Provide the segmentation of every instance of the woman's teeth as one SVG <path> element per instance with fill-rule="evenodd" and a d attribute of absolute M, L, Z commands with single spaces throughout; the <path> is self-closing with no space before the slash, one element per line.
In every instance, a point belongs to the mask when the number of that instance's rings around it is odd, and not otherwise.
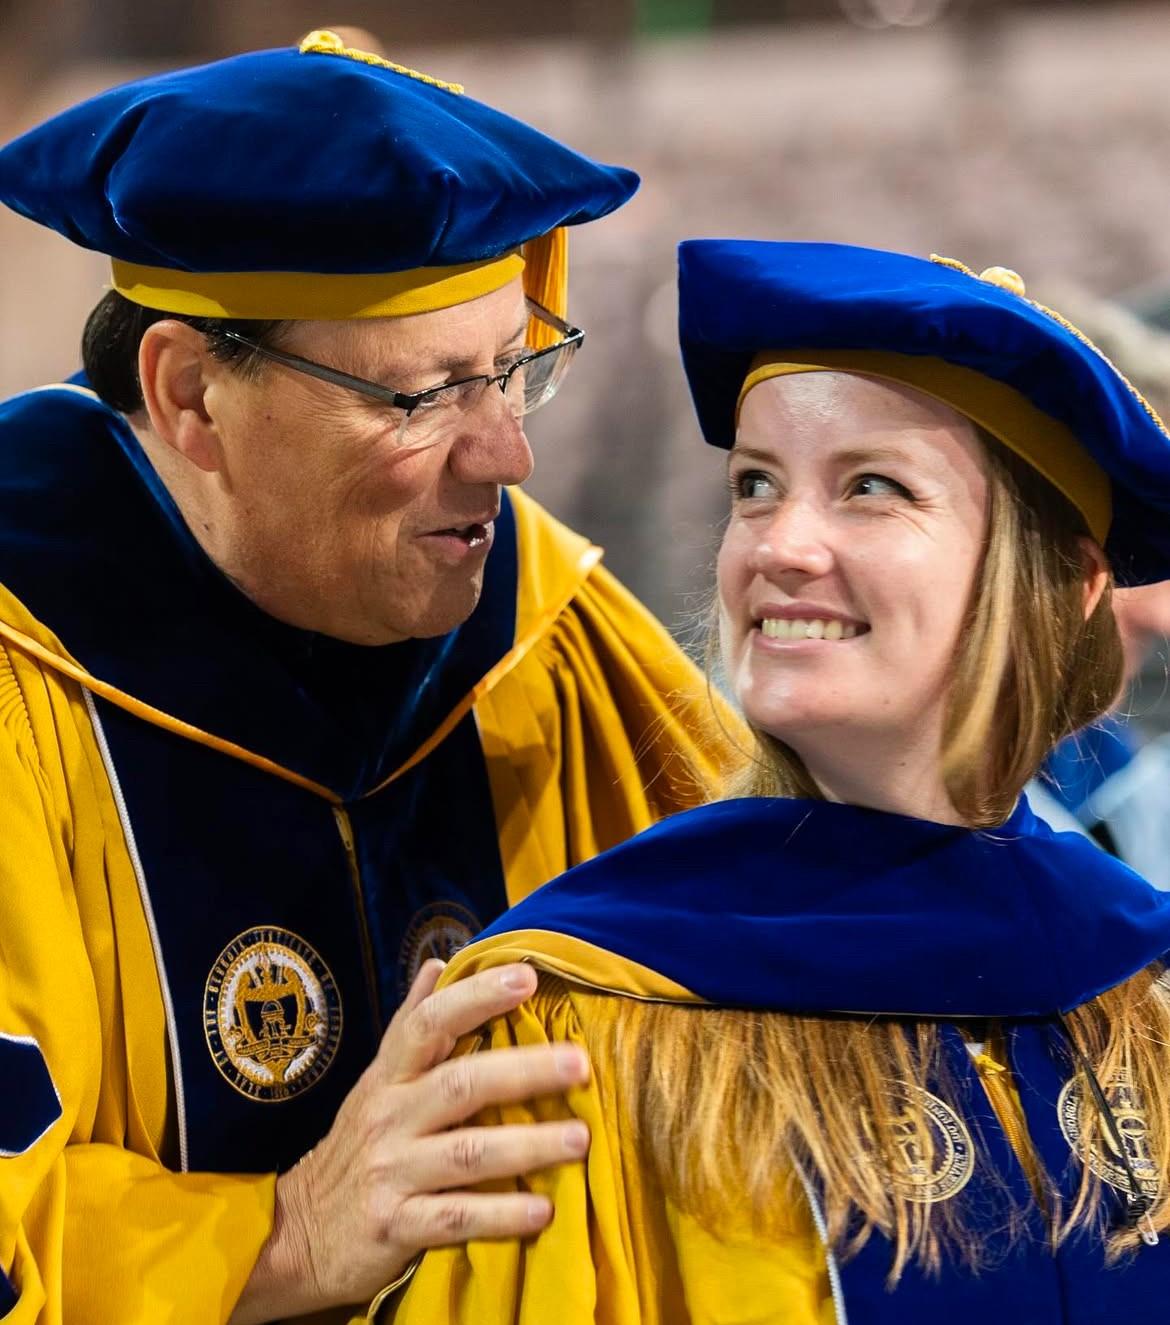
<path fill-rule="evenodd" d="M 835 641 L 853 638 L 858 633 L 856 625 L 844 623 L 839 620 L 814 619 L 810 620 L 796 619 L 764 618 L 760 625 L 761 632 L 766 638 L 781 639 L 820 639 Z"/>

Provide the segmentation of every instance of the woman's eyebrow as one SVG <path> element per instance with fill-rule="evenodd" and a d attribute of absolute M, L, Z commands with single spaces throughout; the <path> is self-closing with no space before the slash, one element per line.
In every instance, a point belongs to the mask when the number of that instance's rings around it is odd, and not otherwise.
<path fill-rule="evenodd" d="M 850 469 L 858 465 L 912 465 L 921 466 L 925 456 L 917 452 L 913 454 L 900 447 L 876 444 L 871 447 L 847 447 L 829 454 L 828 460 L 844 469 Z"/>
<path fill-rule="evenodd" d="M 754 448 L 750 446 L 741 446 L 737 444 L 731 448 L 728 454 L 728 462 L 729 466 L 736 459 L 744 459 L 753 460 L 765 463 L 776 463 L 776 456 L 772 453 L 762 449 Z"/>
<path fill-rule="evenodd" d="M 845 466 L 861 465 L 874 463 L 909 462 L 912 458 L 905 450 L 895 446 L 881 445 L 853 447 L 833 452 L 830 457 L 833 462 Z"/>
<path fill-rule="evenodd" d="M 914 458 L 906 450 L 897 446 L 876 444 L 871 446 L 861 446 L 847 447 L 829 452 L 825 457 L 832 463 L 847 467 L 857 465 L 891 463 L 914 463 Z M 774 465 L 781 462 L 774 452 L 760 448 L 737 444 L 728 452 L 728 465 L 737 459 L 760 462 Z"/>

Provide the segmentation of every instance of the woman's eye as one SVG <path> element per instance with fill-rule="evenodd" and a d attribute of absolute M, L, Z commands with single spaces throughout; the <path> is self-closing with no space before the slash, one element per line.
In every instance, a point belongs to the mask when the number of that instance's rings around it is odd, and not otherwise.
<path fill-rule="evenodd" d="M 747 471 L 730 477 L 730 485 L 733 497 L 738 500 L 749 500 L 767 497 L 776 490 L 771 480 L 763 473 L 756 471 Z"/>
<path fill-rule="evenodd" d="M 857 477 L 850 486 L 851 495 L 870 496 L 884 496 L 895 495 L 912 500 L 912 494 L 904 485 L 887 476 L 866 473 Z"/>

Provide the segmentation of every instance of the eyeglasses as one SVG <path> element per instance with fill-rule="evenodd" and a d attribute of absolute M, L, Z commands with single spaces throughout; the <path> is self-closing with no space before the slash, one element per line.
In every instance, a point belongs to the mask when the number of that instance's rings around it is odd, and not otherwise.
<path fill-rule="evenodd" d="M 539 351 L 526 346 L 502 373 L 469 377 L 414 393 L 404 393 L 302 357 L 267 347 L 235 331 L 222 331 L 221 335 L 280 365 L 379 402 L 387 411 L 387 427 L 395 433 L 394 446 L 420 449 L 445 441 L 459 425 L 460 418 L 477 406 L 490 385 L 499 388 L 512 415 L 519 420 L 548 402 L 557 392 L 584 337 L 584 331 L 568 324 L 529 298 L 529 313 L 562 336 L 561 340 Z"/>

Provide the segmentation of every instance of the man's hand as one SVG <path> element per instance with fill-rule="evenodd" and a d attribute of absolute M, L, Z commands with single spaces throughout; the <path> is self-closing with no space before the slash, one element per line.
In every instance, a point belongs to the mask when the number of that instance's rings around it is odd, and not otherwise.
<path fill-rule="evenodd" d="M 499 1050 L 447 1061 L 459 1037 L 523 1003 L 536 989 L 536 973 L 523 963 L 490 970 L 434 993 L 443 963 L 425 964 L 386 1032 L 376 1058 L 345 1099 L 326 1138 L 277 1182 L 274 1228 L 232 1316 L 230 1325 L 254 1325 L 332 1306 L 367 1301 L 402 1272 L 413 1256 L 423 1248 L 480 1238 L 525 1237 L 542 1229 L 553 1216 L 548 1198 L 520 1193 L 486 1194 L 462 1190 L 484 1179 L 509 1178 L 585 1156 L 589 1134 L 584 1122 L 487 1127 L 459 1126 L 484 1107 L 559 1093 L 588 1080 L 589 1068 L 584 1052 L 571 1044 Z"/>

